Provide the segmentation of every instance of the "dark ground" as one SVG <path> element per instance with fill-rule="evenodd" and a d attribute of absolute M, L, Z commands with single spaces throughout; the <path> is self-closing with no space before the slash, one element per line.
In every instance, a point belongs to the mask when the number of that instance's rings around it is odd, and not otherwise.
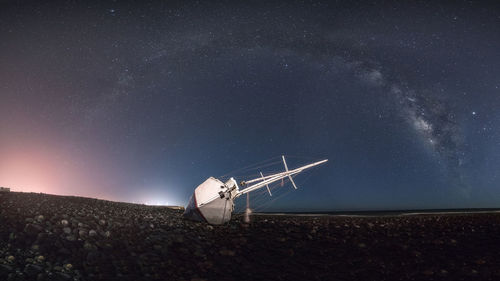
<path fill-rule="evenodd" d="M 237 216 L 226 226 L 214 226 L 183 220 L 181 210 L 83 198 L 29 193 L 1 193 L 0 198 L 0 280 L 142 280 L 153 279 L 176 280 L 427 280 L 500 280 L 500 214 L 493 213 L 485 214 L 435 215 L 369 217 L 317 216 L 254 216 L 251 225 L 241 224 L 241 217 Z"/>

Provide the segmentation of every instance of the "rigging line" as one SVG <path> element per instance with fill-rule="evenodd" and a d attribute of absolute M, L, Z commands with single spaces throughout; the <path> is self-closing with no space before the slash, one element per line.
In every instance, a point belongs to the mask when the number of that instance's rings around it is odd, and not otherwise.
<path fill-rule="evenodd" d="M 282 190 L 281 184 L 282 183 L 279 182 L 271 184 L 270 189 L 272 189 L 275 194 L 272 198 L 268 195 L 267 190 L 261 190 L 257 191 L 258 195 L 257 193 L 256 199 L 253 200 L 253 202 L 256 206 L 260 206 L 264 204 L 268 201 L 280 196 L 282 193 L 281 189 Z M 287 189 L 287 190 L 292 191 L 294 190 L 291 190 Z M 287 179 L 287 183 L 289 182 Z"/>
<path fill-rule="evenodd" d="M 267 190 L 265 195 L 262 193 L 253 195 L 252 204 L 258 205 L 262 203 L 267 201 L 269 196 L 267 194 Z"/>
<path fill-rule="evenodd" d="M 256 211 L 258 208 L 263 208 L 263 207 L 268 205 L 285 196 L 291 192 L 292 191 L 294 190 L 288 189 L 285 193 L 281 194 L 280 194 L 268 202 L 264 202 L 261 204 L 255 207 Z M 293 176 L 291 177 L 293 177 L 297 176 L 295 175 Z"/>
<path fill-rule="evenodd" d="M 285 191 L 285 190 L 280 193 L 282 194 L 280 194 L 271 200 L 270 200 L 267 202 L 265 202 L 258 207 L 261 208 L 270 204 L 282 198 L 290 193 L 295 190 L 288 189 L 288 190 Z"/>
<path fill-rule="evenodd" d="M 287 158 L 293 158 L 298 159 L 311 160 L 318 161 L 322 159 L 323 158 L 317 157 L 304 156 L 296 155 L 286 155 Z"/>
<path fill-rule="evenodd" d="M 235 173 L 253 166 L 262 164 L 275 158 L 282 157 L 280 156 L 275 156 L 268 159 L 252 164 L 249 165 L 232 171 L 220 177 L 224 177 L 229 175 Z"/>
<path fill-rule="evenodd" d="M 262 191 L 262 195 L 263 194 L 265 193 L 265 197 L 264 194 L 257 198 L 259 199 L 254 200 L 254 203 L 257 202 L 256 206 L 262 206 L 263 204 L 267 204 L 267 202 L 265 201 L 271 200 L 277 197 L 279 198 L 279 196 L 283 193 L 280 193 L 282 189 L 279 185 L 281 185 L 281 183 L 277 182 L 278 183 L 273 183 L 270 187 L 276 195 L 271 198 L 267 195 L 267 191 L 265 190 Z M 294 190 L 290 190 L 286 189 L 289 191 L 293 191 Z"/>
<path fill-rule="evenodd" d="M 258 173 L 253 173 L 251 174 L 247 173 L 251 171 L 256 170 L 260 170 L 260 171 L 267 167 L 277 165 L 275 164 L 283 163 L 280 161 L 276 161 L 265 165 L 257 166 L 255 168 L 247 169 L 248 172 L 244 174 L 242 170 L 242 172 L 238 174 L 235 173 L 231 176 L 235 177 L 244 178 L 252 177 L 255 177 L 261 175 Z M 265 172 L 268 173 L 270 172 Z M 279 171 L 281 171 L 280 169 Z"/>
<path fill-rule="evenodd" d="M 283 195 L 282 193 L 280 196 L 278 196 L 272 200 L 261 205 L 255 208 L 256 211 L 264 209 L 264 207 L 266 207 L 270 204 L 283 197 L 287 195 L 291 192 L 293 191 L 291 190 L 286 191 Z"/>

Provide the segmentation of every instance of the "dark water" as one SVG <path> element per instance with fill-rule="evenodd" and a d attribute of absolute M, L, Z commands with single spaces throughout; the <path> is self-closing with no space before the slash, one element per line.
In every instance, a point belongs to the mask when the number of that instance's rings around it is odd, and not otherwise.
<path fill-rule="evenodd" d="M 467 209 L 425 209 L 403 210 L 383 210 L 369 211 L 365 210 L 361 211 L 326 211 L 304 212 L 259 212 L 253 214 L 266 215 L 278 215 L 301 216 L 301 215 L 308 216 L 323 216 L 327 215 L 334 216 L 375 216 L 373 217 L 382 216 L 392 216 L 413 215 L 452 214 L 483 213 L 500 212 L 500 208 L 471 208 Z"/>

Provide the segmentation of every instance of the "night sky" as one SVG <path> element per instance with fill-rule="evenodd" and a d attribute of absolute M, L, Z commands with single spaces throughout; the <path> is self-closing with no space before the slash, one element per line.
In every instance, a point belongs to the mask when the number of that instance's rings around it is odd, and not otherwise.
<path fill-rule="evenodd" d="M 120 201 L 184 205 L 195 187 L 210 176 L 218 177 L 238 169 L 282 154 L 289 155 L 289 167 L 327 158 L 327 164 L 297 176 L 298 191 L 285 184 L 282 190 L 293 190 L 263 209 L 291 211 L 436 208 L 500 207 L 500 7 L 478 2 L 451 2 L 376 1 L 369 4 L 346 1 L 203 1 L 197 2 L 175 1 L 65 1 L 1 1 L 0 6 L 0 185 L 19 191 L 86 196 Z"/>

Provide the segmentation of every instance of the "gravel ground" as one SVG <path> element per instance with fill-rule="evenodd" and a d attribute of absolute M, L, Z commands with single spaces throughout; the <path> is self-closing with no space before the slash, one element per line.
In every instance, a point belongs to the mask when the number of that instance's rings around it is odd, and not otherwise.
<path fill-rule="evenodd" d="M 286 216 L 256 215 L 250 225 L 242 224 L 241 216 L 235 216 L 231 222 L 221 227 L 182 220 L 182 210 L 115 202 L 85 198 L 11 192 L 0 194 L 0 280 L 257 280 L 500 280 L 500 214 L 430 215 L 378 217 L 316 216 Z"/>

